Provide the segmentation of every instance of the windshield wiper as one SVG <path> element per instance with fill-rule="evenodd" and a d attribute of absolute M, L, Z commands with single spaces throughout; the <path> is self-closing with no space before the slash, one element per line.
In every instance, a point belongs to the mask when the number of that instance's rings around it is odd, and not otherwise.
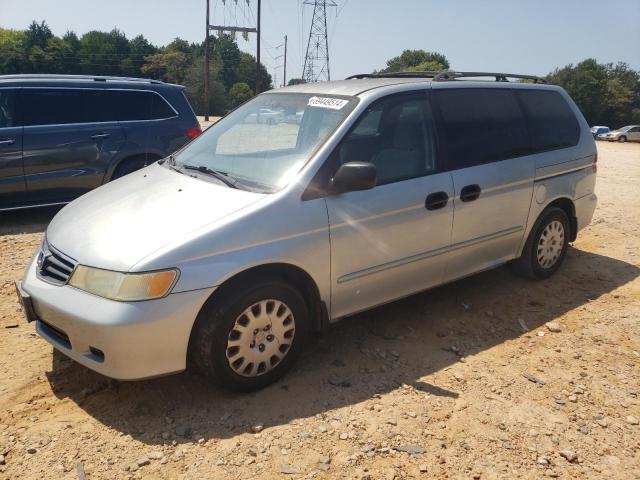
<path fill-rule="evenodd" d="M 195 165 L 183 164 L 182 167 L 187 170 L 194 170 L 206 174 L 215 178 L 231 188 L 239 188 L 235 181 L 231 180 L 229 175 L 225 172 L 214 170 L 210 168 L 203 165 Z"/>

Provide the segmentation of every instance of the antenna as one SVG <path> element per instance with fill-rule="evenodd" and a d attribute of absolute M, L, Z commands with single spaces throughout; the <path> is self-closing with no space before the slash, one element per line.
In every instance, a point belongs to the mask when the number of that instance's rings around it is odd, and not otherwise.
<path fill-rule="evenodd" d="M 330 80 L 329 54 L 327 32 L 326 8 L 338 6 L 333 0 L 305 0 L 303 4 L 313 6 L 313 13 L 303 71 L 303 77 L 306 82 L 313 82 Z"/>

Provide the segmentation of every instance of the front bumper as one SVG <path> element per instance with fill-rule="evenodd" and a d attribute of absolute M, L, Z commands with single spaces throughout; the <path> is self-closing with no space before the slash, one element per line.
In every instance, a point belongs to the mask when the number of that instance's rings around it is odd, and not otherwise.
<path fill-rule="evenodd" d="M 186 368 L 188 341 L 195 318 L 214 288 L 172 294 L 160 299 L 136 302 L 118 302 L 93 295 L 67 285 L 59 286 L 47 283 L 36 276 L 36 263 L 35 258 L 29 266 L 21 285 L 22 292 L 30 296 L 37 333 L 64 354 L 81 364 L 106 376 L 123 380 L 133 380 L 154 377 L 182 371 Z"/>

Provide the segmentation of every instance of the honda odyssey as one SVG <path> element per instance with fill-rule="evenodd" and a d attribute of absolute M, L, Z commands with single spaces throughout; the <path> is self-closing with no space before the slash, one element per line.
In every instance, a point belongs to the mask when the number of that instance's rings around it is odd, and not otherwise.
<path fill-rule="evenodd" d="M 517 272 L 534 279 L 546 279 L 562 265 L 568 245 L 591 220 L 595 208 L 596 148 L 588 124 L 565 90 L 529 76 L 533 83 L 506 81 L 519 75 L 446 72 L 402 75 L 361 75 L 341 81 L 302 84 L 263 93 L 241 106 L 175 154 L 81 196 L 57 213 L 17 289 L 27 317 L 42 337 L 67 356 L 104 375 L 120 379 L 143 379 L 194 368 L 229 388 L 244 391 L 263 387 L 282 376 L 301 352 L 309 335 L 346 316 L 509 262 Z"/>

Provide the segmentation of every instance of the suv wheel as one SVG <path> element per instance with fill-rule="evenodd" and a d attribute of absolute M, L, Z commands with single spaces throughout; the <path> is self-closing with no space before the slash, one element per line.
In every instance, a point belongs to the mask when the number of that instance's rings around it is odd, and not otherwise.
<path fill-rule="evenodd" d="M 530 278 L 541 279 L 548 278 L 556 272 L 562 263 L 566 253 L 570 231 L 569 221 L 566 214 L 561 208 L 551 207 L 544 210 L 531 232 L 523 250 L 522 255 L 512 263 L 516 273 Z"/>
<path fill-rule="evenodd" d="M 627 141 L 627 137 L 623 135 L 622 134 L 619 138 L 618 136 L 618 142 L 623 143 L 625 143 Z"/>
<path fill-rule="evenodd" d="M 196 321 L 190 344 L 190 360 L 201 373 L 212 378 L 224 387 L 237 391 L 250 391 L 265 387 L 282 377 L 293 364 L 306 342 L 310 325 L 308 308 L 302 296 L 295 288 L 281 281 L 263 281 L 234 291 L 226 290 L 229 295 L 218 296 L 204 305 Z"/>
<path fill-rule="evenodd" d="M 114 180 L 121 177 L 145 167 L 148 163 L 152 163 L 154 160 L 148 159 L 146 154 L 133 157 L 129 158 L 122 161 L 118 164 L 113 174 L 111 179 Z"/>

